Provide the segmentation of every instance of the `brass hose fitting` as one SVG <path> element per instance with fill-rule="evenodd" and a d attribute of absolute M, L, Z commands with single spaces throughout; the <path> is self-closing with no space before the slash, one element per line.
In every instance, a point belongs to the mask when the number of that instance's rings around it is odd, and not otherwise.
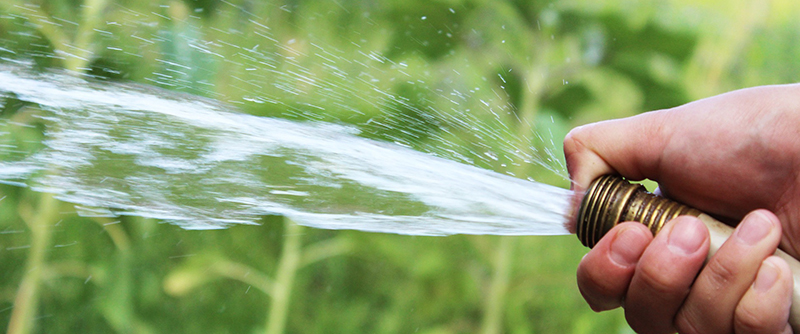
<path fill-rule="evenodd" d="M 582 201 L 578 216 L 576 234 L 584 246 L 591 248 L 611 229 L 618 223 L 628 221 L 637 221 L 646 225 L 655 236 L 666 222 L 681 215 L 699 216 L 702 212 L 682 204 L 648 193 L 642 185 L 632 184 L 618 176 L 610 175 L 604 175 L 593 181 Z"/>
<path fill-rule="evenodd" d="M 733 232 L 733 228 L 722 223 L 694 208 L 648 193 L 643 186 L 630 183 L 619 176 L 605 175 L 593 181 L 582 200 L 577 217 L 576 233 L 583 245 L 593 248 L 608 231 L 621 222 L 632 221 L 637 221 L 646 225 L 655 236 L 666 222 L 681 215 L 689 215 L 698 217 L 708 229 L 710 241 L 708 259 L 712 257 Z M 789 322 L 794 332 L 800 333 L 800 261 L 778 249 L 774 254 L 787 262 L 793 274 L 793 286 L 792 303 L 790 311 Z"/>

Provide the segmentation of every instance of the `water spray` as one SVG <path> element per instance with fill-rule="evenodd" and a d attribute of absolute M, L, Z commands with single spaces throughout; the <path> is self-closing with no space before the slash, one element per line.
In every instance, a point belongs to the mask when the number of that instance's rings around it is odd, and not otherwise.
<path fill-rule="evenodd" d="M 347 229 L 408 235 L 565 235 L 574 230 L 583 244 L 592 248 L 613 226 L 624 221 L 642 221 L 656 235 L 666 222 L 682 214 L 700 217 L 711 233 L 710 257 L 734 230 L 697 210 L 647 193 L 643 187 L 613 176 L 605 176 L 594 181 L 581 204 L 576 228 L 564 221 L 573 191 L 525 180 L 426 154 L 408 148 L 356 136 L 352 128 L 244 115 L 232 107 L 210 100 L 181 96 L 143 86 L 92 82 L 64 74 L 32 75 L 27 67 L 0 64 L 0 96 L 11 96 L 41 109 L 48 128 L 45 147 L 29 155 L 0 161 L 0 183 L 54 193 L 60 201 L 75 203 L 77 212 L 89 216 L 111 217 L 121 214 L 158 219 L 192 229 L 222 228 L 230 225 L 256 223 L 263 215 L 283 215 L 304 226 L 331 229 Z M 800 334 L 800 263 L 783 252 L 777 252 L 791 266 L 795 279 L 791 325 Z M 12 140 L 10 131 L 0 131 L 0 139 Z M 41 173 L 57 166 L 57 172 Z"/>
<path fill-rule="evenodd" d="M 605 175 L 594 180 L 586 192 L 579 209 L 576 230 L 577 236 L 584 245 L 591 248 L 610 230 L 621 222 L 633 221 L 640 222 L 646 225 L 654 235 L 660 231 L 666 222 L 681 215 L 688 215 L 698 217 L 709 230 L 710 238 L 710 245 L 707 260 L 711 258 L 733 232 L 733 228 L 696 209 L 662 197 L 649 193 L 642 185 L 630 183 L 619 176 Z M 775 254 L 786 261 L 789 265 L 793 275 L 793 291 L 789 322 L 795 332 L 800 332 L 800 262 L 796 259 L 780 250 L 776 250 Z"/>

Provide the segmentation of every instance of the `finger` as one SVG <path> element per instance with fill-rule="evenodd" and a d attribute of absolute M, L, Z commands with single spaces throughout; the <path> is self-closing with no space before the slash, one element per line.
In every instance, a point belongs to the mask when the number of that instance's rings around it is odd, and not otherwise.
<path fill-rule="evenodd" d="M 620 306 L 634 272 L 637 263 L 642 253 L 652 239 L 651 232 L 642 224 L 633 222 L 620 224 L 607 233 L 583 259 L 580 264 L 577 271 L 577 282 L 582 295 L 593 310 L 600 311 L 612 309 Z"/>
<path fill-rule="evenodd" d="M 791 297 L 793 288 L 792 275 L 786 262 L 776 256 L 770 256 L 762 262 L 755 280 L 736 307 L 734 317 L 734 326 L 736 334 L 777 333 L 782 333 L 788 325 L 789 310 L 791 305 Z"/>
<path fill-rule="evenodd" d="M 754 280 L 763 260 L 775 252 L 781 237 L 781 229 L 777 218 L 770 211 L 758 210 L 747 215 L 731 236 L 710 259 L 695 281 L 691 291 L 675 320 L 677 329 L 690 333 L 730 333 L 733 329 L 733 319 L 735 308 Z"/>
<path fill-rule="evenodd" d="M 667 126 L 666 118 L 670 117 L 667 111 L 655 111 L 627 118 L 607 121 L 587 125 L 573 129 L 564 139 L 564 150 L 568 171 L 574 183 L 573 187 L 578 192 L 585 191 L 591 182 L 599 176 L 612 173 L 618 173 L 627 178 L 637 180 L 645 178 L 657 179 L 663 148 L 668 142 L 671 132 L 671 128 Z"/>
<path fill-rule="evenodd" d="M 701 268 L 707 256 L 709 244 L 709 234 L 707 229 L 697 217 L 681 216 L 669 222 L 653 240 L 645 251 L 640 259 L 626 297 L 625 313 L 627 321 L 636 332 L 657 333 L 670 333 L 675 332 L 673 320 L 688 293 L 694 279 Z"/>

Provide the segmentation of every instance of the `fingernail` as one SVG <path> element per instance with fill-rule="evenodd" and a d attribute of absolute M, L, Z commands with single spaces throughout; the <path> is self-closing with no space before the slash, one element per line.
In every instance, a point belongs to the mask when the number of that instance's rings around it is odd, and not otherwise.
<path fill-rule="evenodd" d="M 772 229 L 773 225 L 768 217 L 761 212 L 755 211 L 755 212 L 748 214 L 743 220 L 736 233 L 737 238 L 748 245 L 753 245 L 767 236 Z"/>
<path fill-rule="evenodd" d="M 707 234 L 705 226 L 695 218 L 680 218 L 670 232 L 668 239 L 668 247 L 675 252 L 679 252 L 685 255 L 691 254 L 699 250 L 706 238 Z"/>
<path fill-rule="evenodd" d="M 618 231 L 616 236 L 610 247 L 610 257 L 612 261 L 621 266 L 626 267 L 634 265 L 637 263 L 642 252 L 642 246 L 640 243 L 638 234 L 640 234 L 637 229 L 628 227 Z"/>
<path fill-rule="evenodd" d="M 778 268 L 768 259 L 763 261 L 761 266 L 757 274 L 756 279 L 754 283 L 754 289 L 759 292 L 767 292 L 774 285 L 778 278 L 779 274 Z"/>

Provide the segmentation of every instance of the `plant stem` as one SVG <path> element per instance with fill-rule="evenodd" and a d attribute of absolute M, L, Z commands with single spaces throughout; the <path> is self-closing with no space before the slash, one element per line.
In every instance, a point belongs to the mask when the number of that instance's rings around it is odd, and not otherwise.
<path fill-rule="evenodd" d="M 511 237 L 501 237 L 499 243 L 494 262 L 493 272 L 489 290 L 489 294 L 485 306 L 484 317 L 481 330 L 481 334 L 501 334 L 502 324 L 503 306 L 508 289 L 511 273 L 511 264 L 513 257 L 513 251 L 516 244 L 517 238 Z"/>
<path fill-rule="evenodd" d="M 82 19 L 77 32 L 73 39 L 72 46 L 62 45 L 61 47 L 65 52 L 70 49 L 75 51 L 67 52 L 70 56 L 65 59 L 64 66 L 66 69 L 80 73 L 85 71 L 91 60 L 94 55 L 94 49 L 93 42 L 95 34 L 95 30 L 102 21 L 104 13 L 110 2 L 109 0 L 85 0 L 81 12 Z"/>
<path fill-rule="evenodd" d="M 512 269 L 512 264 L 514 257 L 514 249 L 518 239 L 514 237 L 500 237 L 498 248 L 495 255 L 492 277 L 488 296 L 486 300 L 484 311 L 484 318 L 481 325 L 481 334 L 498 334 L 502 332 L 502 320 L 505 301 L 508 290 Z M 534 65 L 528 72 L 526 79 L 528 89 L 524 90 L 522 104 L 519 114 L 519 122 L 516 129 L 516 135 L 519 141 L 518 148 L 528 151 L 532 149 L 524 139 L 528 137 L 534 129 L 535 117 L 538 109 L 541 96 L 546 88 L 546 76 L 539 75 L 547 72 L 546 67 Z M 513 173 L 520 176 L 527 174 L 529 165 L 519 162 Z"/>
<path fill-rule="evenodd" d="M 267 295 L 271 297 L 274 292 L 275 286 L 270 278 L 256 269 L 246 265 L 226 260 L 222 260 L 212 265 L 213 270 L 217 275 L 242 282 L 243 283 L 255 287 Z"/>
<path fill-rule="evenodd" d="M 301 227 L 289 219 L 284 217 L 285 230 L 284 241 L 272 291 L 273 291 L 272 298 L 267 319 L 266 330 L 266 334 L 283 334 L 288 316 L 288 311 L 292 286 L 295 276 L 300 264 L 302 255 L 301 242 L 301 235 L 302 231 Z"/>
<path fill-rule="evenodd" d="M 32 236 L 30 253 L 26 263 L 26 272 L 23 277 L 15 298 L 14 307 L 7 330 L 7 334 L 25 334 L 30 333 L 33 327 L 33 320 L 38 304 L 38 298 L 40 283 L 45 264 L 45 252 L 50 240 L 51 232 L 50 225 L 58 213 L 58 201 L 50 194 L 42 194 L 37 213 L 34 218 L 27 221 Z"/>

